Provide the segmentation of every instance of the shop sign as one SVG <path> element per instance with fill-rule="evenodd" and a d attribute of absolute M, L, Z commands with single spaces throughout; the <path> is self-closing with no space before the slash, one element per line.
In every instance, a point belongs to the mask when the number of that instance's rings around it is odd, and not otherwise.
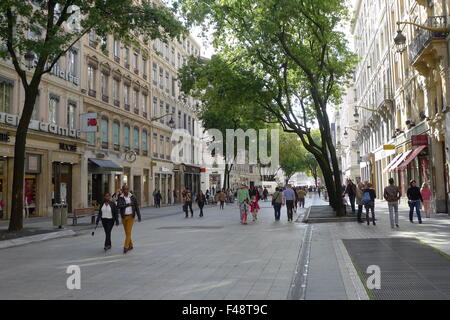
<path fill-rule="evenodd" d="M 163 172 L 169 172 L 170 170 L 169 169 L 165 167 L 161 167 L 160 170 Z"/>
<path fill-rule="evenodd" d="M 79 78 L 75 76 L 71 73 L 64 70 L 57 64 L 55 64 L 49 73 L 54 75 L 65 80 L 75 84 L 75 85 L 79 85 Z"/>
<path fill-rule="evenodd" d="M 78 130 L 61 127 L 55 124 L 51 124 L 35 120 L 31 120 L 29 125 L 29 129 L 30 129 L 47 133 L 75 138 L 80 138 L 82 133 Z M 20 117 L 17 115 L 13 115 L 5 113 L 0 113 L 0 124 L 4 124 L 13 126 L 17 127 L 20 120 Z"/>
<path fill-rule="evenodd" d="M 395 150 L 396 148 L 396 146 L 394 145 L 384 145 L 383 148 L 383 150 Z"/>
<path fill-rule="evenodd" d="M 97 113 L 86 113 L 80 115 L 81 121 L 81 131 L 84 132 L 97 132 Z"/>
<path fill-rule="evenodd" d="M 157 166 L 157 163 L 153 161 L 151 162 L 151 166 Z"/>
<path fill-rule="evenodd" d="M 10 142 L 10 135 L 7 133 L 0 133 L 0 141 L 5 142 Z"/>
<path fill-rule="evenodd" d="M 60 149 L 62 150 L 76 152 L 77 150 L 77 146 L 75 145 L 71 145 L 63 143 L 60 143 L 59 146 Z"/>
<path fill-rule="evenodd" d="M 413 135 L 412 134 L 411 139 L 412 146 L 428 146 L 428 135 Z"/>

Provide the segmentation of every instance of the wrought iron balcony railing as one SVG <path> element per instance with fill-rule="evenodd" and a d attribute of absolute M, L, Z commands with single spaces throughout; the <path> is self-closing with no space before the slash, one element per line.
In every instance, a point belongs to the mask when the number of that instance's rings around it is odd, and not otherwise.
<path fill-rule="evenodd" d="M 431 31 L 423 29 L 419 29 L 417 34 L 410 44 L 409 49 L 409 59 L 412 64 L 427 46 L 430 41 L 437 39 L 445 39 L 448 33 L 446 32 L 441 32 Z M 439 28 L 443 28 L 447 27 L 447 16 L 433 16 L 429 17 L 424 25 L 430 27 Z"/>

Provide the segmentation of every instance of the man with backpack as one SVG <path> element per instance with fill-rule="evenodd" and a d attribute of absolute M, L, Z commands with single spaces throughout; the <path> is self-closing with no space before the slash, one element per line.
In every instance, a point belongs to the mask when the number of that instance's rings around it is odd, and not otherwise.
<path fill-rule="evenodd" d="M 185 212 L 185 218 L 188 218 L 188 209 L 190 209 L 191 217 L 193 217 L 192 200 L 192 194 L 189 188 L 186 188 L 184 192 L 183 191 L 184 207 L 183 205 Z"/>
<path fill-rule="evenodd" d="M 363 191 L 363 194 L 361 202 L 365 207 L 366 211 L 366 217 L 367 225 L 370 225 L 369 212 L 369 210 L 371 210 L 372 216 L 372 221 L 374 226 L 376 225 L 375 220 L 375 215 L 374 208 L 376 195 L 371 183 L 366 183 L 366 187 Z"/>

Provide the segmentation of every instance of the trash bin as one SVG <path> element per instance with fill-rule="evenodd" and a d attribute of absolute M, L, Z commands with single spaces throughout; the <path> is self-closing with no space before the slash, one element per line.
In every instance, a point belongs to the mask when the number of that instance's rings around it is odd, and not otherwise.
<path fill-rule="evenodd" d="M 55 203 L 53 206 L 53 226 L 57 227 L 62 228 L 62 226 L 67 225 L 67 205 L 64 203 Z"/>

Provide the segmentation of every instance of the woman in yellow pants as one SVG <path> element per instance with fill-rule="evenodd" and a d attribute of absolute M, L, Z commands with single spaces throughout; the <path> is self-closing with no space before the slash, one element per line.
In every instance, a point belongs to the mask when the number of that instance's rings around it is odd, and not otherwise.
<path fill-rule="evenodd" d="M 141 222 L 141 217 L 140 213 L 139 206 L 136 199 L 133 195 L 129 193 L 129 189 L 126 185 L 122 189 L 122 194 L 118 200 L 118 205 L 122 219 L 122 223 L 124 227 L 126 238 L 125 236 L 124 250 L 124 254 L 133 249 L 133 245 L 131 237 L 132 229 L 134 222 L 135 216 L 138 215 L 138 221 Z"/>

